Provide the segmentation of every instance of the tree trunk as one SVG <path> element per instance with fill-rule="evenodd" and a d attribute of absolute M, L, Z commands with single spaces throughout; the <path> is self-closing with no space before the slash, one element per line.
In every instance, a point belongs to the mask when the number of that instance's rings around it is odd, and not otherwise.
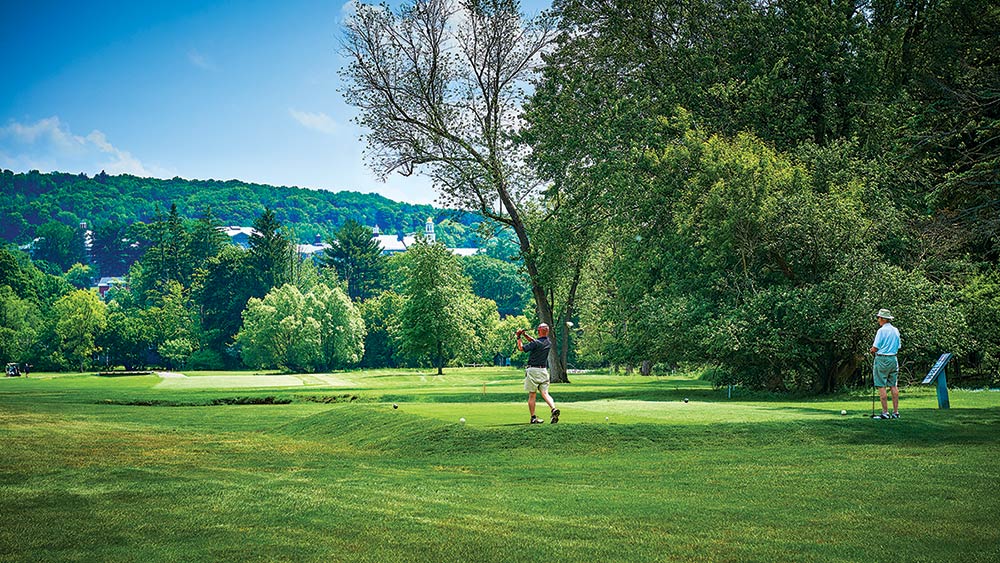
<path fill-rule="evenodd" d="M 650 360 L 643 360 L 640 367 L 640 375 L 647 376 L 651 375 L 652 363 Z"/>
<path fill-rule="evenodd" d="M 859 365 L 861 364 L 861 357 L 854 355 L 847 357 L 836 357 L 832 358 L 822 375 L 822 382 L 818 391 L 824 394 L 834 393 L 848 382 L 853 375 L 858 372 Z M 862 380 L 864 380 L 864 375 L 862 372 Z"/>
<path fill-rule="evenodd" d="M 576 263 L 574 275 L 563 312 L 560 318 L 560 323 L 557 328 L 561 331 L 560 364 L 562 374 L 560 380 L 550 377 L 551 381 L 558 382 L 569 383 L 568 376 L 568 358 L 569 338 L 571 330 L 566 324 L 573 316 L 574 312 L 575 297 L 579 283 L 581 274 L 581 263 Z"/>
<path fill-rule="evenodd" d="M 526 258 L 525 263 L 530 278 L 537 311 L 540 321 L 555 329 L 555 324 L 553 310 L 545 289 L 539 281 L 537 267 L 533 260 Z M 550 381 L 554 383 L 568 383 L 565 366 L 557 346 L 551 346 L 549 353 L 549 362 Z"/>
<path fill-rule="evenodd" d="M 528 274 L 539 320 L 553 328 L 555 325 L 552 305 L 546 293 L 546 289 L 542 283 L 534 257 L 531 252 L 530 240 L 528 236 L 526 228 L 514 203 L 505 189 L 501 187 L 497 190 L 502 203 L 510 217 L 510 225 L 517 235 L 526 270 Z M 554 383 L 568 383 L 565 366 L 555 347 L 551 347 L 549 354 L 549 362 L 550 381 Z"/>
<path fill-rule="evenodd" d="M 443 375 L 443 343 L 439 340 L 437 343 L 437 375 Z"/>

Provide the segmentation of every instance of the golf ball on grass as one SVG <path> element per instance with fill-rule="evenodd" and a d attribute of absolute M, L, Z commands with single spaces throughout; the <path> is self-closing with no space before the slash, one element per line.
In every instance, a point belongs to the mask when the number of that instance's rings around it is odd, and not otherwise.
<path fill-rule="evenodd" d="M 459 421 L 461 424 L 465 424 L 466 420 L 463 416 L 462 418 L 459 419 Z"/>
<path fill-rule="evenodd" d="M 398 409 L 398 405 L 394 403 L 392 406 L 393 409 Z"/>
<path fill-rule="evenodd" d="M 689 399 L 685 397 L 683 400 L 684 403 L 688 403 L 689 401 Z"/>
<path fill-rule="evenodd" d="M 847 411 L 845 410 L 841 410 L 841 415 L 847 415 Z"/>

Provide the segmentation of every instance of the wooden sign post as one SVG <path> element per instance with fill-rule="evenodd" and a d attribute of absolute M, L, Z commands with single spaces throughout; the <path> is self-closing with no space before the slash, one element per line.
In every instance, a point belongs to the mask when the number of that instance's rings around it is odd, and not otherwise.
<path fill-rule="evenodd" d="M 952 357 L 952 353 L 946 353 L 941 355 L 922 382 L 922 384 L 928 384 L 937 379 L 937 396 L 939 409 L 946 409 L 950 408 L 946 378 L 946 367 Z"/>

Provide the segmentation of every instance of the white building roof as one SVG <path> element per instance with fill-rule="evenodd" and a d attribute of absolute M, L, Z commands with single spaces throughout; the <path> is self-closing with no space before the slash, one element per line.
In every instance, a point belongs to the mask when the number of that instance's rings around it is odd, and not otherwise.
<path fill-rule="evenodd" d="M 400 240 L 397 235 L 381 235 L 373 236 L 377 241 L 383 253 L 398 252 L 403 252 L 416 241 L 415 235 L 408 235 L 404 236 L 403 240 Z"/>
<path fill-rule="evenodd" d="M 417 233 L 405 235 L 401 240 L 396 234 L 381 234 L 377 226 L 373 230 L 373 237 L 378 243 L 383 253 L 396 253 L 405 251 L 417 241 Z M 231 238 L 241 235 L 249 237 L 256 231 L 251 227 L 233 226 L 219 227 L 222 232 Z M 318 244 L 297 244 L 297 252 L 301 255 L 312 255 L 329 248 L 330 244 L 324 243 Z M 455 248 L 450 250 L 455 254 L 461 256 L 472 256 L 483 251 L 478 248 Z"/>
<path fill-rule="evenodd" d="M 246 234 L 249 238 L 255 231 L 252 227 L 232 226 L 221 227 L 222 232 L 231 238 L 240 234 Z"/>
<path fill-rule="evenodd" d="M 297 252 L 301 255 L 311 255 L 316 253 L 321 252 L 330 247 L 330 245 L 326 243 L 321 243 L 317 245 L 315 244 L 301 244 L 297 245 Z"/>

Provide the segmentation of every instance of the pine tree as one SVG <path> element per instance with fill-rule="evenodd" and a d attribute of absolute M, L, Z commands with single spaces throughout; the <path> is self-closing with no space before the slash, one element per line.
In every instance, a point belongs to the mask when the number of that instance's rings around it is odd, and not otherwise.
<path fill-rule="evenodd" d="M 337 232 L 334 240 L 329 242 L 330 246 L 324 251 L 323 266 L 335 269 L 339 278 L 347 283 L 348 294 L 352 301 L 365 300 L 372 296 L 378 285 L 385 260 L 381 253 L 381 248 L 376 239 L 373 238 L 370 230 L 353 220 L 349 220 Z"/>
<path fill-rule="evenodd" d="M 251 270 L 251 276 L 254 282 L 253 295 L 261 298 L 273 288 L 280 287 L 292 279 L 295 260 L 295 248 L 293 242 L 284 235 L 282 224 L 277 220 L 273 210 L 266 208 L 263 214 L 255 220 L 253 227 L 254 231 L 249 240 L 249 263 Z"/>

